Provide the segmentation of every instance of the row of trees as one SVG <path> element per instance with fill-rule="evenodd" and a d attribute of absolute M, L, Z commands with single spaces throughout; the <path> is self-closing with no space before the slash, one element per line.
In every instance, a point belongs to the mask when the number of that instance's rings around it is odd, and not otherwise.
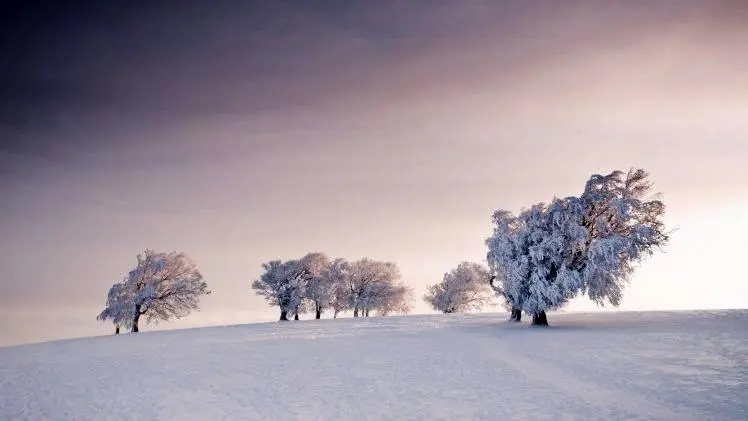
<path fill-rule="evenodd" d="M 413 291 L 401 282 L 399 269 L 395 263 L 380 261 L 364 258 L 351 262 L 341 258 L 332 260 L 323 253 L 313 252 L 300 258 L 286 261 L 274 260 L 262 264 L 263 274 L 251 284 L 257 295 L 263 296 L 270 305 L 279 307 L 281 320 L 287 320 L 291 314 L 297 321 L 300 314 L 311 311 L 315 313 L 315 318 L 319 319 L 325 310 L 331 309 L 335 318 L 342 311 L 353 310 L 353 317 L 368 316 L 372 310 L 381 316 L 396 312 L 407 313 L 412 309 Z"/>
<path fill-rule="evenodd" d="M 286 261 L 274 260 L 261 264 L 264 272 L 260 278 L 252 282 L 252 288 L 272 305 L 280 308 L 280 320 L 287 320 L 291 314 L 297 321 L 300 314 L 311 311 L 315 313 L 315 318 L 319 319 L 325 310 L 332 309 L 335 318 L 340 312 L 352 310 L 354 317 L 367 316 L 375 310 L 380 316 L 398 312 L 407 314 L 412 309 L 413 291 L 401 282 L 399 269 L 395 263 L 378 261 L 366 258 L 351 262 L 341 259 L 330 260 L 324 253 L 313 252 L 298 259 Z M 198 310 L 200 297 L 211 293 L 193 261 L 183 253 L 160 253 L 147 249 L 143 254 L 137 256 L 137 266 L 120 282 L 116 283 L 110 288 L 104 310 L 96 318 L 101 321 L 112 321 L 118 334 L 120 327 L 129 328 L 133 332 L 138 332 L 141 319 L 151 323 L 184 317 L 194 310 Z"/>
<path fill-rule="evenodd" d="M 632 169 L 627 172 L 615 171 L 606 175 L 593 175 L 587 182 L 581 195 L 554 199 L 549 203 L 537 203 L 516 216 L 505 210 L 498 210 L 493 214 L 494 234 L 486 240 L 488 269 L 478 264 L 465 262 L 445 275 L 441 283 L 431 286 L 424 298 L 435 309 L 446 313 L 476 309 L 484 304 L 486 288 L 490 287 L 507 305 L 511 312 L 511 320 L 521 321 L 522 311 L 533 316 L 533 325 L 548 325 L 546 311 L 561 308 L 574 297 L 585 295 L 599 305 L 619 305 L 635 265 L 665 245 L 669 239 L 662 220 L 666 206 L 656 195 L 651 195 L 652 185 L 646 170 Z"/>
<path fill-rule="evenodd" d="M 493 235 L 486 240 L 488 266 L 464 261 L 445 275 L 441 282 L 429 287 L 423 299 L 436 310 L 449 313 L 477 310 L 490 302 L 494 296 L 501 298 L 511 311 L 511 320 L 520 321 L 523 312 L 532 315 L 534 325 L 547 325 L 546 311 L 561 308 L 574 297 L 585 295 L 598 304 L 618 306 L 635 265 L 669 242 L 662 219 L 666 208 L 658 197 L 651 195 L 652 184 L 646 171 L 633 168 L 627 172 L 615 171 L 607 175 L 593 175 L 587 182 L 582 194 L 536 204 L 516 215 L 506 210 L 497 210 L 493 215 Z M 413 290 L 401 282 L 399 269 L 395 263 L 362 258 L 353 262 L 340 258 L 332 260 L 324 253 L 312 252 L 298 259 L 269 261 L 262 264 L 263 274 L 250 285 L 254 291 L 280 310 L 280 320 L 298 319 L 300 314 L 314 312 L 316 320 L 327 310 L 333 310 L 333 317 L 344 311 L 352 311 L 354 317 L 367 316 L 373 311 L 380 315 L 398 312 L 407 314 L 412 308 Z M 158 253 L 147 249 L 138 259 L 138 264 L 122 281 L 113 285 L 109 292 L 105 309 L 97 316 L 98 320 L 110 320 L 118 327 L 128 327 L 137 333 L 141 316 L 149 323 L 184 317 L 198 307 L 200 297 L 211 293 L 193 261 L 182 253 Z"/>

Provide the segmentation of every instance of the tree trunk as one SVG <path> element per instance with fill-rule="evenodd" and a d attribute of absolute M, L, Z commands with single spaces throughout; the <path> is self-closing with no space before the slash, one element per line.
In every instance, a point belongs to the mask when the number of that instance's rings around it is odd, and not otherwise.
<path fill-rule="evenodd" d="M 299 320 L 299 315 L 297 311 L 294 315 L 294 320 L 297 321 Z"/>
<path fill-rule="evenodd" d="M 354 308 L 353 317 L 356 318 L 359 316 L 358 312 L 358 308 Z"/>
<path fill-rule="evenodd" d="M 316 308 L 315 319 L 320 319 L 321 317 L 321 313 L 322 309 L 321 306 L 317 306 Z"/>
<path fill-rule="evenodd" d="M 365 309 L 365 317 L 369 317 L 369 309 L 367 309 L 369 308 Z"/>
<path fill-rule="evenodd" d="M 511 313 L 510 321 L 519 322 L 521 322 L 522 312 L 522 310 L 518 308 L 512 308 Z"/>
<path fill-rule="evenodd" d="M 532 325 L 537 326 L 548 326 L 548 323 L 545 311 L 541 311 L 540 313 L 533 315 L 533 318 Z"/>
<path fill-rule="evenodd" d="M 288 321 L 287 315 L 287 311 L 282 309 L 281 308 L 280 321 Z"/>
<path fill-rule="evenodd" d="M 334 314 L 333 318 L 336 319 L 339 312 L 338 310 L 334 310 Z"/>
<path fill-rule="evenodd" d="M 139 326 L 138 328 L 139 319 L 141 315 L 140 311 L 141 307 L 140 305 L 136 305 L 135 308 L 135 314 L 133 320 L 131 332 L 135 333 L 139 332 Z"/>
<path fill-rule="evenodd" d="M 120 332 L 120 327 L 121 326 L 117 325 L 116 324 L 115 335 L 118 335 Z"/>

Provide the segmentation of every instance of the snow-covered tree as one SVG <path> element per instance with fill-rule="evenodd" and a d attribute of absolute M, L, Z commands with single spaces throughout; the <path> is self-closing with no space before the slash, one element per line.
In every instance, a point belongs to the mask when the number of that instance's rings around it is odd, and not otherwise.
<path fill-rule="evenodd" d="M 97 320 L 103 321 L 110 319 L 116 327 L 115 333 L 119 333 L 119 327 L 131 328 L 134 314 L 133 296 L 127 287 L 127 283 L 124 281 L 119 283 L 115 283 L 109 290 L 105 309 L 97 316 Z"/>
<path fill-rule="evenodd" d="M 354 262 L 340 261 L 335 261 L 332 269 L 335 282 L 344 285 L 348 303 L 346 309 L 352 309 L 354 317 L 363 316 L 368 316 L 371 310 L 377 310 L 381 312 L 392 312 L 395 307 L 409 308 L 408 294 L 409 290 L 399 283 L 400 274 L 397 265 L 391 262 L 378 261 L 367 258 L 363 258 Z M 343 294 L 342 289 L 337 292 Z"/>
<path fill-rule="evenodd" d="M 323 311 L 330 306 L 333 300 L 334 288 L 334 281 L 331 275 L 331 263 L 329 258 L 324 253 L 314 252 L 306 255 L 299 260 L 299 264 L 304 270 L 304 279 L 305 283 L 304 294 L 304 298 L 308 300 L 315 312 L 315 319 L 320 319 Z"/>
<path fill-rule="evenodd" d="M 351 309 L 351 293 L 348 281 L 350 274 L 350 263 L 341 257 L 331 262 L 329 269 L 329 274 L 332 287 L 330 302 L 330 306 L 334 312 L 333 317 L 337 318 L 338 313 Z"/>
<path fill-rule="evenodd" d="M 376 310 L 377 314 L 381 316 L 386 316 L 395 313 L 408 314 L 412 310 L 415 299 L 415 295 L 413 289 L 399 282 L 388 283 L 386 287 L 380 290 L 374 303 L 371 309 Z M 368 306 L 365 310 L 365 316 L 368 317 L 370 308 Z"/>
<path fill-rule="evenodd" d="M 183 253 L 172 252 L 168 253 L 158 253 L 147 249 L 143 254 L 137 256 L 138 264 L 121 283 L 114 284 L 109 292 L 106 307 L 96 318 L 100 320 L 112 320 L 115 325 L 131 327 L 132 332 L 138 332 L 140 317 L 145 317 L 146 322 L 168 321 L 173 318 L 181 318 L 198 309 L 200 297 L 211 293 L 203 279 L 194 262 Z"/>
<path fill-rule="evenodd" d="M 492 300 L 492 292 L 490 286 L 490 276 L 487 268 L 477 263 L 465 261 L 449 272 L 445 273 L 441 282 L 428 287 L 424 300 L 435 310 L 445 313 L 466 312 L 480 309 Z"/>
<path fill-rule="evenodd" d="M 288 320 L 288 315 L 293 314 L 298 321 L 298 315 L 303 309 L 303 305 L 305 290 L 305 270 L 298 260 L 290 260 L 284 262 L 280 260 L 273 260 L 262 264 L 262 268 L 264 272 L 259 278 L 253 281 L 252 288 L 259 295 L 263 296 L 270 305 L 280 307 L 280 320 L 284 321 Z"/>
<path fill-rule="evenodd" d="M 353 291 L 352 297 L 354 313 L 355 318 L 357 308 L 360 315 L 368 317 L 371 310 L 378 307 L 382 300 L 390 291 L 391 286 L 400 276 L 398 267 L 392 262 L 375 261 L 367 258 L 364 258 L 357 261 L 353 262 L 351 284 Z"/>
<path fill-rule="evenodd" d="M 527 231 L 518 218 L 504 210 L 498 210 L 493 214 L 494 234 L 486 241 L 489 249 L 487 259 L 492 276 L 490 281 L 490 285 L 498 297 L 503 298 L 512 314 L 510 320 L 517 322 L 521 321 L 523 302 L 529 293 L 526 281 L 529 277 Z"/>
<path fill-rule="evenodd" d="M 506 211 L 497 211 L 494 215 L 494 235 L 487 240 L 489 265 L 496 279 L 495 290 L 515 309 L 521 309 L 533 316 L 533 325 L 547 325 L 546 311 L 561 307 L 578 294 L 584 294 L 602 306 L 606 301 L 615 306 L 619 305 L 623 290 L 633 272 L 634 265 L 668 242 L 662 219 L 665 205 L 655 197 L 650 197 L 651 183 L 645 170 L 631 170 L 627 173 L 615 171 L 607 175 L 592 175 L 581 196 L 553 200 L 549 205 L 538 204 L 524 211 L 517 218 Z"/>
<path fill-rule="evenodd" d="M 546 311 L 560 308 L 580 292 L 581 285 L 574 273 L 564 266 L 564 256 L 568 251 L 569 243 L 557 223 L 565 218 L 573 215 L 565 214 L 563 204 L 570 199 L 562 200 L 556 199 L 551 206 L 538 204 L 523 212 L 520 216 L 527 237 L 523 240 L 527 248 L 526 262 L 528 273 L 526 289 L 529 292 L 523 301 L 523 310 L 533 315 L 533 325 L 547 325 Z"/>

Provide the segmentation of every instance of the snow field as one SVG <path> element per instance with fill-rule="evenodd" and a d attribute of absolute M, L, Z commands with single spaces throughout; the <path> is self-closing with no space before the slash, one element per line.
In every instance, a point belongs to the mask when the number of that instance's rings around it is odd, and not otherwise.
<path fill-rule="evenodd" d="M 505 314 L 411 316 L 268 323 L 109 336 L 0 348 L 0 420 L 479 420 L 748 420 L 748 310 L 712 312 L 549 314 L 550 328 L 532 328 L 526 323 L 507 323 Z"/>

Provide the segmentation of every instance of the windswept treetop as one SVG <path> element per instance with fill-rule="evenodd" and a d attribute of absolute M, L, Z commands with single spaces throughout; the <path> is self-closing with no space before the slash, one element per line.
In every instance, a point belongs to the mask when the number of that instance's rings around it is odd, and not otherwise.
<path fill-rule="evenodd" d="M 616 306 L 620 304 L 625 283 L 633 271 L 632 265 L 651 255 L 667 243 L 670 238 L 665 230 L 663 219 L 665 207 L 658 195 L 651 196 L 652 183 L 649 179 L 649 174 L 643 169 L 632 169 L 627 172 L 615 171 L 605 176 L 595 175 L 590 178 L 581 197 L 582 213 L 581 225 L 584 229 L 577 237 L 570 265 L 573 269 L 583 273 L 583 291 L 595 302 L 602 305 L 606 300 Z"/>

